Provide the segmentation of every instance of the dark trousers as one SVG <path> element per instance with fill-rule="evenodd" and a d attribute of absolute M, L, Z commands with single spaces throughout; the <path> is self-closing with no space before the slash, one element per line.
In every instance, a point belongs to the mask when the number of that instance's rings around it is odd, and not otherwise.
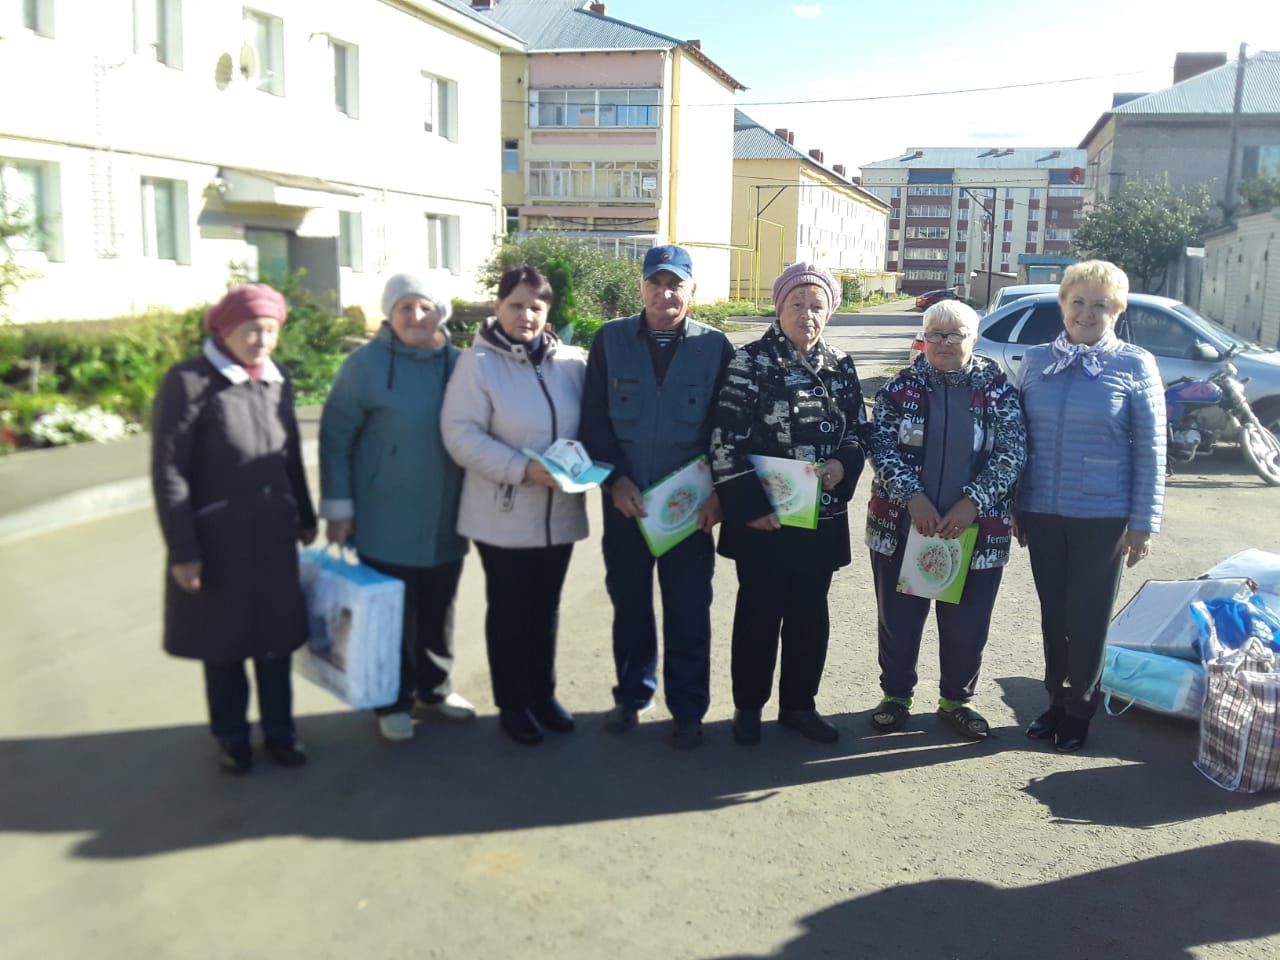
<path fill-rule="evenodd" d="M 415 696 L 424 702 L 439 703 L 452 691 L 450 675 L 454 660 L 454 640 L 453 635 L 454 603 L 462 567 L 462 560 L 431 567 L 399 566 L 362 556 L 361 561 L 373 569 L 402 581 L 405 585 L 399 697 L 396 702 L 377 709 L 378 715 L 409 711 Z"/>
<path fill-rule="evenodd" d="M 205 661 L 203 665 L 211 733 L 221 743 L 248 743 L 250 735 L 247 713 L 249 698 L 249 684 L 243 661 L 220 663 Z M 292 742 L 295 734 L 292 712 L 291 659 L 286 657 L 274 659 L 253 659 L 261 728 L 266 740 L 274 742 Z"/>
<path fill-rule="evenodd" d="M 1045 684 L 1053 705 L 1063 708 L 1068 716 L 1088 720 L 1095 714 L 1101 698 L 1098 693 L 1103 668 L 1106 636 L 1123 569 L 1122 543 L 1128 520 L 1121 518 L 1085 519 L 1024 512 L 1018 519 L 1026 535 L 1033 576 L 1040 602 L 1045 664 Z"/>
<path fill-rule="evenodd" d="M 678 721 L 701 721 L 709 705 L 712 580 L 715 559 L 714 542 L 709 534 L 696 532 L 658 559 L 653 557 L 636 521 L 625 517 L 606 500 L 604 507 L 603 553 L 606 571 L 606 585 L 614 610 L 612 635 L 617 684 L 613 690 L 614 702 L 640 709 L 652 700 L 657 684 L 657 631 L 653 600 L 653 572 L 656 565 L 663 608 L 664 663 L 663 678 L 667 707 Z"/>
<path fill-rule="evenodd" d="M 495 703 L 500 710 L 524 710 L 547 702 L 555 696 L 555 657 L 559 602 L 572 551 L 572 544 L 541 548 L 513 549 L 477 543 L 486 579 L 486 644 Z"/>
<path fill-rule="evenodd" d="M 781 710 L 813 711 L 827 652 L 829 635 L 828 592 L 834 571 L 824 563 L 790 563 L 780 566 L 773 555 L 755 549 L 743 552 L 736 560 L 738 588 L 733 626 L 731 670 L 735 708 L 758 712 L 769 699 L 781 637 L 781 670 L 779 684 L 779 706 Z"/>
<path fill-rule="evenodd" d="M 871 562 L 878 612 L 878 648 L 881 688 L 886 696 L 905 698 L 912 696 L 918 680 L 917 665 L 923 630 L 932 603 L 939 635 L 940 695 L 950 700 L 969 701 L 975 694 L 995 600 L 1003 574 L 1003 567 L 969 571 L 959 603 L 934 602 L 930 599 L 901 593 L 896 590 L 905 546 L 905 528 L 898 549 L 892 557 L 871 551 Z"/>

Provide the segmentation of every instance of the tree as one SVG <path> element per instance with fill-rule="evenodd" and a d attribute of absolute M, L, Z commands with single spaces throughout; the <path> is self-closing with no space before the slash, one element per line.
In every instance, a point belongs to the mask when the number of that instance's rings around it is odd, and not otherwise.
<path fill-rule="evenodd" d="M 24 236 L 30 236 L 35 228 L 33 223 L 28 220 L 22 207 L 11 204 L 2 189 L 0 192 L 0 309 L 3 309 L 9 297 L 23 282 L 31 277 L 32 273 L 17 262 L 11 241 Z"/>
<path fill-rule="evenodd" d="M 1185 248 L 1197 241 L 1212 224 L 1212 201 L 1204 185 L 1177 192 L 1164 180 L 1131 180 L 1119 191 L 1097 202 L 1081 224 L 1074 245 L 1076 253 L 1085 258 L 1109 260 L 1126 271 L 1135 289 L 1157 293 L 1163 285 L 1166 266 L 1182 255 Z"/>
<path fill-rule="evenodd" d="M 1274 176 L 1260 176 L 1248 180 L 1240 187 L 1242 209 L 1249 213 L 1266 212 L 1280 205 L 1280 177 Z"/>
<path fill-rule="evenodd" d="M 640 263 L 634 259 L 613 257 L 604 253 L 597 246 L 574 239 L 548 234 L 535 234 L 523 240 L 508 240 L 499 247 L 481 272 L 481 282 L 495 292 L 502 272 L 523 262 L 532 265 L 550 278 L 554 288 L 557 282 L 550 272 L 552 262 L 557 261 L 571 273 L 577 319 L 604 319 L 637 313 L 640 309 Z"/>

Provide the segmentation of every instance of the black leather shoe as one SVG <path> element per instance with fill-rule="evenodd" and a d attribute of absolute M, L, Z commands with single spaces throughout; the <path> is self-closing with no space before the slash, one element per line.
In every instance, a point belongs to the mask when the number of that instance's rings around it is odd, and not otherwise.
<path fill-rule="evenodd" d="M 816 742 L 827 744 L 836 742 L 840 736 L 837 728 L 824 719 L 814 710 L 780 710 L 777 721 L 781 726 L 791 729 Z"/>
<path fill-rule="evenodd" d="M 499 717 L 501 729 L 514 741 L 522 745 L 531 746 L 540 744 L 544 739 L 543 729 L 530 710 L 501 710 Z"/>
<path fill-rule="evenodd" d="M 221 742 L 219 746 L 218 761 L 220 769 L 224 772 L 235 775 L 247 774 L 252 769 L 252 750 L 249 742 Z"/>
<path fill-rule="evenodd" d="M 294 767 L 304 765 L 307 761 L 307 756 L 301 744 L 294 739 L 274 741 L 270 740 L 265 742 L 265 748 L 271 760 L 278 765 L 288 767 Z"/>
<path fill-rule="evenodd" d="M 531 711 L 534 717 L 541 726 L 547 730 L 559 733 L 565 733 L 573 731 L 575 727 L 574 717 L 555 699 L 553 698 L 547 702 L 535 708 Z"/>
<path fill-rule="evenodd" d="M 1027 728 L 1025 732 L 1027 737 L 1034 740 L 1045 740 L 1053 738 L 1064 718 L 1064 710 L 1060 707 L 1054 706 L 1037 717 Z"/>
<path fill-rule="evenodd" d="M 1088 720 L 1068 716 L 1064 717 L 1057 730 L 1054 741 L 1055 748 L 1061 752 L 1075 752 L 1081 749 L 1087 740 L 1089 725 Z"/>
<path fill-rule="evenodd" d="M 735 742 L 741 745 L 755 745 L 761 742 L 761 710 L 744 710 L 740 709 L 735 711 L 732 723 L 732 735 Z"/>

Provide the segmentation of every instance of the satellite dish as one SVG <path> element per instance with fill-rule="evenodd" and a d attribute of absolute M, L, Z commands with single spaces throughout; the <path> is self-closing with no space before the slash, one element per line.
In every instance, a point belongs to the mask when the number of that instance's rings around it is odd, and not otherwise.
<path fill-rule="evenodd" d="M 230 85 L 234 78 L 235 66 L 231 54 L 225 52 L 219 56 L 215 68 L 215 84 L 219 90 L 224 90 Z"/>
<path fill-rule="evenodd" d="M 241 46 L 239 54 L 239 69 L 241 76 L 248 80 L 256 80 L 260 75 L 260 66 L 257 51 L 253 46 L 246 44 Z"/>

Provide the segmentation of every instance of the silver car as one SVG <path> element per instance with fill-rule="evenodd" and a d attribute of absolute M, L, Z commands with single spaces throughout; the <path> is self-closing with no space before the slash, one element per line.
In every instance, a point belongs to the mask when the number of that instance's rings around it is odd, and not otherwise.
<path fill-rule="evenodd" d="M 1280 352 L 1250 343 L 1177 300 L 1148 294 L 1129 294 L 1127 310 L 1117 319 L 1116 334 L 1123 340 L 1145 348 L 1155 356 L 1164 384 L 1186 377 L 1206 380 L 1226 362 L 1228 351 L 1234 350 L 1231 359 L 1245 383 L 1245 394 L 1261 422 L 1280 437 Z M 997 360 L 1015 382 L 1028 346 L 1049 342 L 1063 330 L 1062 316 L 1056 293 L 1040 293 L 1011 302 L 981 319 L 975 353 Z"/>

